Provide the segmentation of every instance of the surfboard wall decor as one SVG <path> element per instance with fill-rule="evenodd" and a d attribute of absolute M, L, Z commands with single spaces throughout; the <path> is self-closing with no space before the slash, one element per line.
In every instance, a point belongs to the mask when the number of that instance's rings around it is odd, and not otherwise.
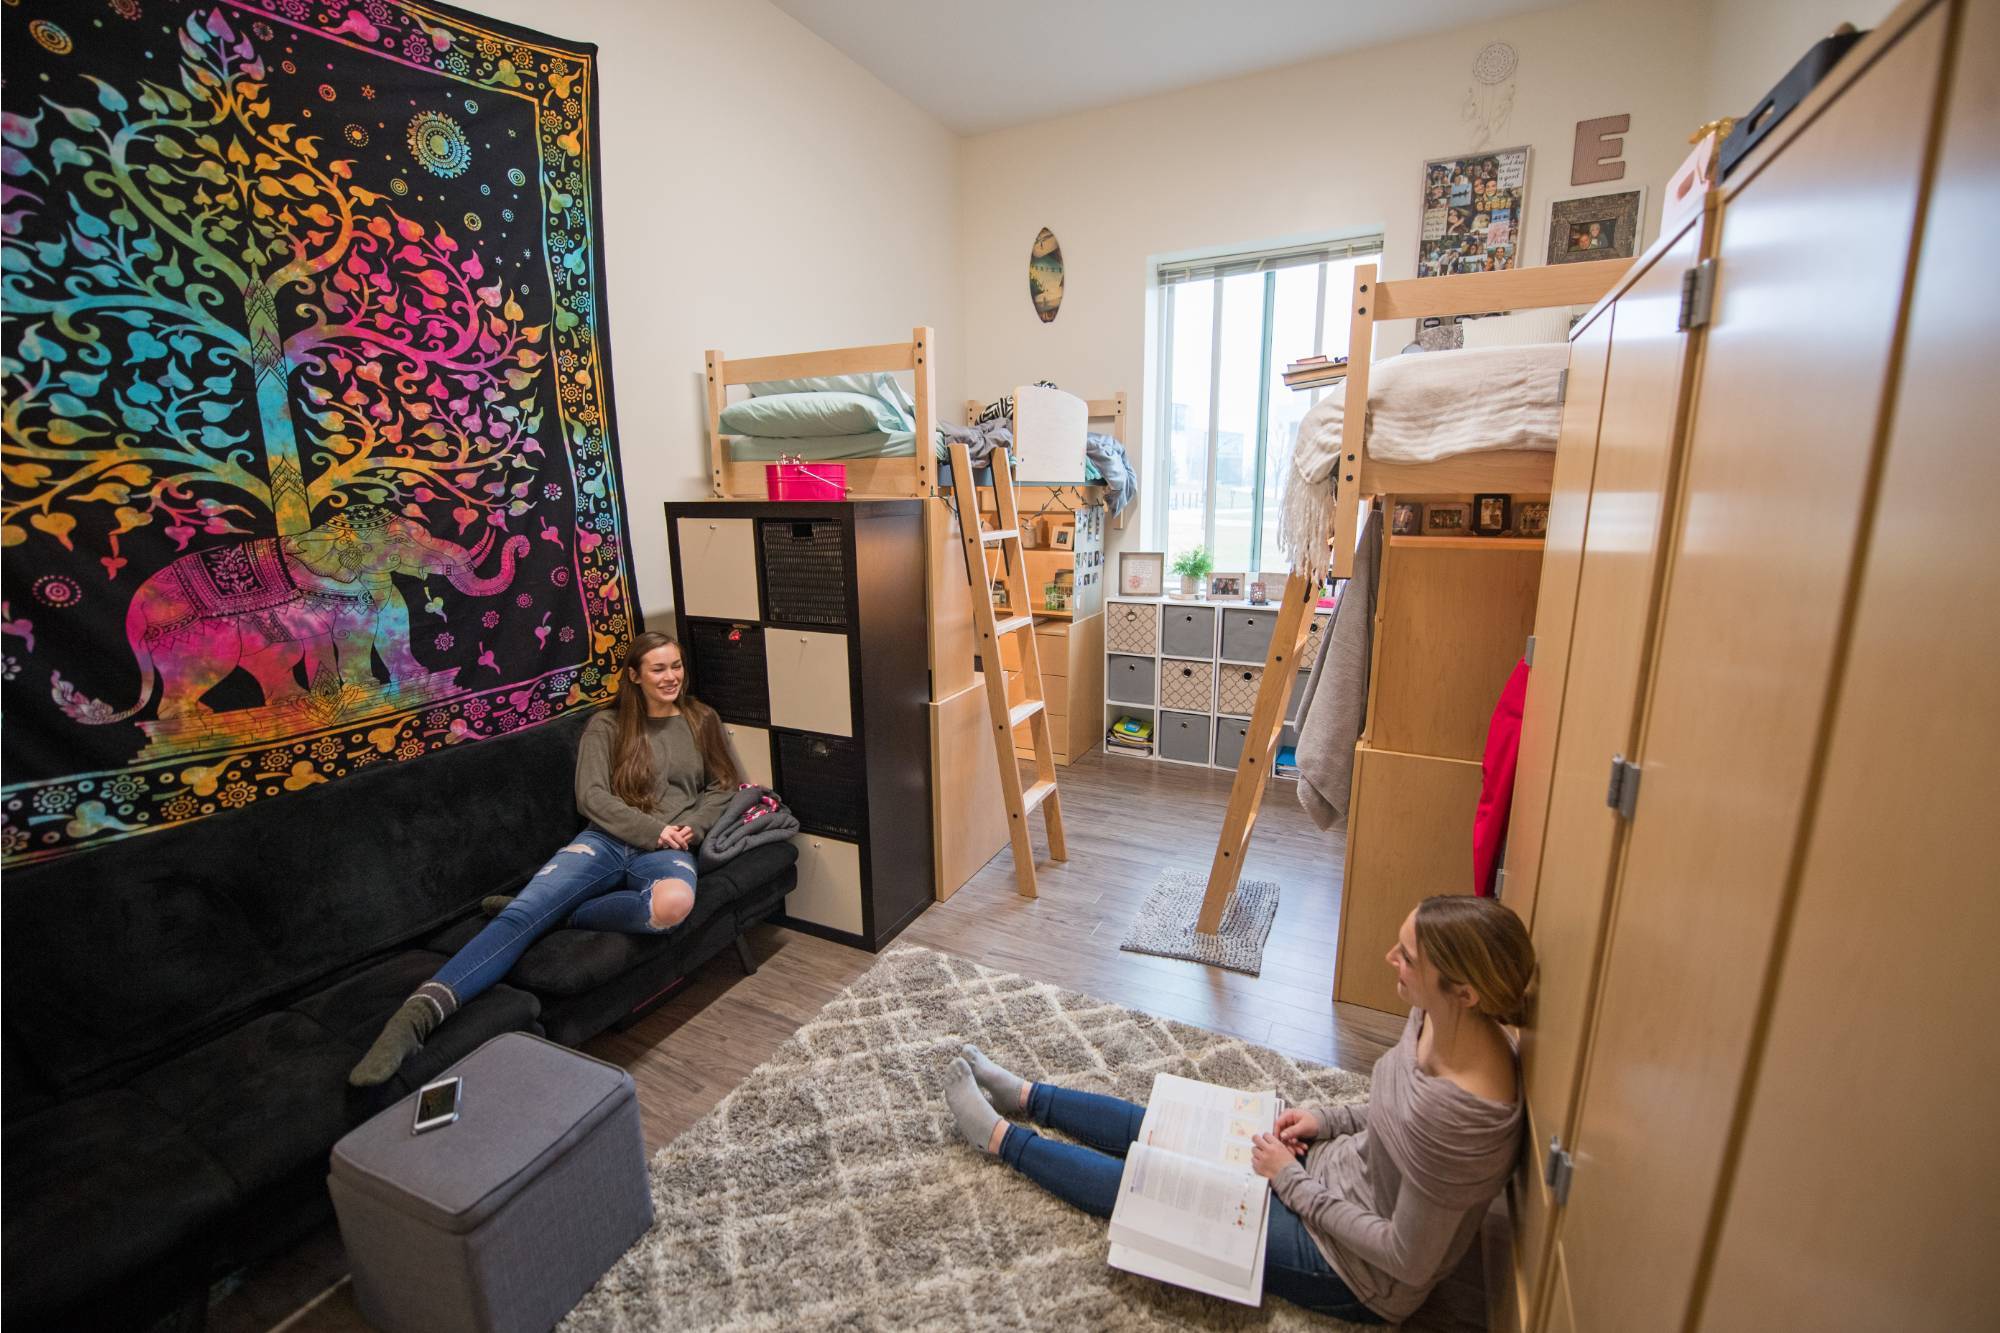
<path fill-rule="evenodd" d="M 1059 242 L 1050 230 L 1044 226 L 1039 232 L 1032 247 L 1029 269 L 1029 290 L 1038 318 L 1046 324 L 1056 318 L 1063 298 L 1064 280 L 1064 262 Z"/>

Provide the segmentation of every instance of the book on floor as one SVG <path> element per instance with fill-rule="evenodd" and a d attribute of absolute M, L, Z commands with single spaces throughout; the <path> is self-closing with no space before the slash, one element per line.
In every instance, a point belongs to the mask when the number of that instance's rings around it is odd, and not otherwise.
<path fill-rule="evenodd" d="M 1138 1137 L 1129 1150 L 1110 1224 L 1111 1266 L 1248 1305 L 1260 1305 L 1268 1226 L 1269 1182 L 1252 1170 L 1253 1135 L 1272 1131 L 1283 1104 L 1275 1091 L 1247 1092 L 1165 1074 L 1157 1074 Z"/>

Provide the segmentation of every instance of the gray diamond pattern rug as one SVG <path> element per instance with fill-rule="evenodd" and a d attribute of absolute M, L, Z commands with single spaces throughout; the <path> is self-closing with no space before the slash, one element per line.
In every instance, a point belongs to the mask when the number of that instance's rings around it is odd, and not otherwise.
<path fill-rule="evenodd" d="M 1190 870 L 1170 870 L 1163 873 L 1120 944 L 1121 950 L 1188 960 L 1259 976 L 1262 952 L 1278 907 L 1279 887 L 1274 881 L 1241 880 L 1226 906 L 1216 934 L 1204 935 L 1194 929 L 1207 886 L 1206 876 Z"/>
<path fill-rule="evenodd" d="M 1352 1101 L 1366 1096 L 1367 1078 L 925 949 L 895 947 L 801 1028 L 710 1113 L 655 1155 L 650 1170 L 657 1221 L 566 1318 L 565 1330 L 1270 1329 L 1348 1328 L 1270 1295 L 1261 1310 L 1224 1302 L 1109 1268 L 1105 1222 L 1073 1209 L 958 1139 L 941 1097 L 944 1066 L 966 1040 L 1027 1078 L 1144 1101 L 1159 1071 L 1245 1088 L 1275 1087 L 1291 1101 Z"/>

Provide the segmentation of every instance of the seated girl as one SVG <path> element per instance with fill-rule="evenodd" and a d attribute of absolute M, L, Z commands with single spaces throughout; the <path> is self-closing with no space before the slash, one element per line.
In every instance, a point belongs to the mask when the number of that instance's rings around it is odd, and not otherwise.
<path fill-rule="evenodd" d="M 1400 1042 L 1375 1064 L 1369 1101 L 1351 1105 L 1309 1105 L 1281 1112 L 1271 1134 L 1256 1135 L 1252 1167 L 1272 1184 L 1264 1288 L 1309 1309 L 1365 1324 L 1401 1321 L 1415 1311 L 1464 1255 L 1516 1162 L 1523 1122 L 1514 1045 L 1501 1024 L 1518 1024 L 1534 971 L 1532 944 L 1518 916 L 1492 899 L 1441 895 L 1424 900 L 1405 920 L 1386 959 L 1397 974 L 1397 994 L 1413 1006 Z M 960 1131 L 973 1146 L 997 1157 L 1061 1199 L 1098 1216 L 1110 1216 L 1117 1198 L 1125 1153 L 1139 1132 L 1145 1108 L 1112 1097 L 1026 1082 L 968 1045 L 951 1063 L 945 1096 Z M 1052 1141 L 1001 1116 L 1021 1114 L 1090 1146 Z"/>
<path fill-rule="evenodd" d="M 500 980 L 535 940 L 560 925 L 637 934 L 667 932 L 686 918 L 695 903 L 696 848 L 727 805 L 739 779 L 718 715 L 689 694 L 681 649 L 667 634 L 648 633 L 637 636 L 623 662 L 623 680 L 616 707 L 592 718 L 581 735 L 574 782 L 577 807 L 589 826 L 548 861 L 515 897 L 486 900 L 495 918 L 400 1007 L 348 1079 L 364 1087 L 387 1081 L 439 1024 L 472 998 Z"/>

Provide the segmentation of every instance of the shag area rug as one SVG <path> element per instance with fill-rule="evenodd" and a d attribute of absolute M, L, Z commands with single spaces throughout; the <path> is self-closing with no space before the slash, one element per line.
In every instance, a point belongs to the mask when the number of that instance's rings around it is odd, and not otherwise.
<path fill-rule="evenodd" d="M 1163 873 L 1120 944 L 1121 950 L 1185 959 L 1254 975 L 1261 974 L 1261 956 L 1278 907 L 1279 885 L 1273 881 L 1241 880 L 1226 906 L 1216 934 L 1204 935 L 1194 929 L 1207 888 L 1207 876 L 1191 870 L 1170 870 Z"/>
<path fill-rule="evenodd" d="M 1214 1299 L 1108 1268 L 1106 1224 L 1059 1201 L 957 1138 L 941 1095 L 946 1063 L 968 1039 L 1023 1077 L 1144 1101 L 1159 1071 L 1245 1088 L 1275 1087 L 1291 1101 L 1347 1101 L 1366 1096 L 1367 1079 L 919 947 L 895 947 L 806 1024 L 711 1112 L 654 1157 L 650 1171 L 657 1221 L 560 1326 L 566 1330 L 741 1329 L 1295 1329 L 1348 1327 L 1268 1295 L 1261 1310 Z"/>

